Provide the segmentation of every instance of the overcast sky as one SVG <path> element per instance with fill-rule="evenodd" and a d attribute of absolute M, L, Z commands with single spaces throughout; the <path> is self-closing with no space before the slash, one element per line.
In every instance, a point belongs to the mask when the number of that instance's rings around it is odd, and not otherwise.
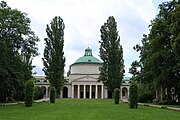
<path fill-rule="evenodd" d="M 99 48 L 100 44 L 97 42 L 101 39 L 100 36 L 100 29 L 102 25 L 106 22 L 109 16 L 114 16 L 117 23 L 119 34 L 121 39 L 120 43 L 123 47 L 123 52 L 125 68 L 125 76 L 131 76 L 128 72 L 131 64 L 134 60 L 138 59 L 139 54 L 133 50 L 133 46 L 141 43 L 142 35 L 149 33 L 148 26 L 151 20 L 153 20 L 158 12 L 158 4 L 159 4 L 167 0 L 5 0 L 10 7 L 15 8 L 19 10 L 28 14 L 28 16 L 31 20 L 31 28 L 41 40 L 38 44 L 39 50 L 40 55 L 33 60 L 33 65 L 36 65 L 35 71 L 37 72 L 37 75 L 45 75 L 42 71 L 43 65 L 42 61 L 44 46 L 44 40 L 47 36 L 45 31 L 46 25 L 50 23 L 52 19 L 56 16 L 60 16 L 64 20 L 65 26 L 65 34 L 64 39 L 65 43 L 64 49 L 66 60 L 65 73 L 67 73 L 69 66 L 75 62 L 78 58 L 84 55 L 84 50 L 89 46 L 93 51 L 93 56 L 99 58 Z"/>

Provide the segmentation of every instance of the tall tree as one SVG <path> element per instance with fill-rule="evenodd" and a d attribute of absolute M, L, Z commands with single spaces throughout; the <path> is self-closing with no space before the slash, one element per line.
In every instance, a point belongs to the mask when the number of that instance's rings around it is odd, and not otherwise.
<path fill-rule="evenodd" d="M 45 73 L 46 77 L 50 82 L 51 86 L 53 86 L 56 88 L 57 94 L 55 95 L 59 95 L 64 83 L 64 74 L 65 60 L 63 48 L 64 46 L 64 33 L 65 25 L 62 18 L 58 16 L 56 16 L 51 22 L 49 26 L 48 24 L 46 30 L 48 38 L 43 39 L 45 40 L 44 58 L 42 59 L 44 64 L 44 66 L 43 70 Z"/>
<path fill-rule="evenodd" d="M 116 88 L 120 88 L 121 82 L 123 78 L 124 74 L 124 66 L 123 53 L 123 49 L 121 45 L 120 44 L 120 36 L 118 35 L 117 26 L 117 22 L 116 22 L 114 17 L 112 16 L 110 16 L 107 21 L 101 28 L 100 30 L 101 34 L 101 40 L 99 41 L 100 45 L 100 57 L 103 61 L 102 67 L 100 67 L 100 72 L 99 81 L 102 81 L 107 88 L 107 90 L 113 93 L 114 89 Z"/>
<path fill-rule="evenodd" d="M 149 84 L 154 85 L 154 88 L 156 88 L 156 95 L 157 99 L 161 99 L 162 100 L 166 99 L 170 102 L 175 101 L 177 98 L 173 97 L 172 92 L 171 92 L 174 87 L 175 89 L 175 94 L 177 95 L 178 99 L 180 99 L 180 93 L 179 95 L 180 87 L 180 78 L 179 61 L 178 52 L 180 48 L 179 43 L 179 28 L 180 24 L 179 19 L 179 9 L 180 1 L 176 1 L 174 0 L 172 1 L 163 3 L 159 5 L 160 10 L 159 14 L 157 16 L 152 22 L 150 26 L 150 32 L 146 37 L 145 35 L 142 41 L 142 46 L 136 45 L 135 49 L 140 52 L 140 59 L 139 63 L 141 64 L 142 70 L 141 68 L 141 73 L 139 75 L 140 81 L 146 84 L 151 85 Z"/>
<path fill-rule="evenodd" d="M 34 35 L 36 34 L 31 30 L 30 25 L 30 20 L 27 16 L 27 14 L 23 13 L 20 11 L 16 9 L 11 9 L 11 7 L 7 6 L 6 2 L 2 1 L 0 3 L 0 52 L 1 50 L 0 57 L 0 83 L 1 81 L 0 88 L 0 101 L 6 101 L 7 98 L 10 98 L 23 99 L 23 90 L 25 87 L 25 82 L 31 78 L 32 78 L 32 61 L 33 57 L 37 56 L 38 55 L 37 50 L 38 50 L 36 42 L 39 41 L 38 37 Z"/>

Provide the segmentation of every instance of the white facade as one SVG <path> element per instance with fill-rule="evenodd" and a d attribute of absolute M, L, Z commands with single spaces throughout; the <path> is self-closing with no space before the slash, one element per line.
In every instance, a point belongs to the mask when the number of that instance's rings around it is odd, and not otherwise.
<path fill-rule="evenodd" d="M 99 72 L 100 74 L 99 68 L 101 65 L 101 61 L 96 58 L 92 56 L 92 50 L 88 48 L 88 49 L 85 50 L 85 55 L 77 60 L 71 66 L 70 64 L 68 75 L 66 78 L 67 82 L 64 86 L 64 87 L 61 93 L 62 93 L 60 97 L 65 98 L 84 98 L 93 99 L 91 98 L 98 99 L 111 98 L 111 96 L 107 90 L 106 89 L 102 82 L 98 82 Z M 121 88 L 120 87 L 121 93 L 120 95 L 121 99 L 126 99 L 127 101 L 129 94 L 129 79 L 128 81 L 127 78 L 123 81 Z M 46 92 L 49 92 L 47 84 L 45 84 L 46 91 L 45 96 L 46 97 L 48 97 L 50 95 Z M 36 85 L 38 86 L 42 86 L 43 84 L 43 82 L 37 82 Z M 43 78 L 44 77 L 40 78 L 43 79 Z"/>

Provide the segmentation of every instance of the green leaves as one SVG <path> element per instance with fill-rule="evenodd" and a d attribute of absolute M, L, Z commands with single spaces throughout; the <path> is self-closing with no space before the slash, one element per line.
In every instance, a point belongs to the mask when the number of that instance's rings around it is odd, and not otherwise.
<path fill-rule="evenodd" d="M 129 92 L 129 107 L 132 108 L 137 108 L 138 104 L 138 90 L 137 83 L 133 81 L 132 81 L 130 85 Z"/>
<path fill-rule="evenodd" d="M 33 57 L 34 57 L 38 55 L 37 50 L 38 50 L 37 45 L 36 43 L 40 40 L 39 39 L 31 29 L 30 26 L 30 20 L 27 16 L 27 14 L 23 13 L 20 11 L 16 9 L 12 9 L 9 7 L 7 5 L 3 0 L 1 3 L 0 1 L 0 52 L 1 50 L 0 57 L 0 72 L 1 79 L 0 90 L 0 96 L 3 95 L 0 99 L 0 101 L 4 101 L 7 98 L 24 99 L 23 95 L 23 91 L 25 82 L 31 78 L 32 78 L 32 61 Z"/>
<path fill-rule="evenodd" d="M 34 84 L 32 80 L 28 80 L 25 85 L 25 103 L 26 107 L 31 107 L 33 103 L 33 101 L 34 95 L 33 97 L 34 93 Z"/>
<path fill-rule="evenodd" d="M 180 6 L 180 2 L 174 0 L 169 2 L 165 2 L 160 5 L 160 11 L 156 18 L 153 20 L 150 26 L 150 32 L 148 35 L 144 35 L 142 41 L 142 46 L 138 45 L 137 45 L 133 48 L 137 51 L 140 51 L 140 61 L 138 62 L 140 65 L 141 69 L 140 73 L 137 73 L 137 68 L 140 66 L 136 65 L 136 61 L 132 63 L 132 67 L 130 69 L 130 73 L 137 77 L 135 78 L 142 83 L 146 84 L 150 86 L 154 85 L 154 87 L 158 91 L 162 88 L 162 92 L 156 94 L 161 94 L 161 99 L 165 99 L 166 98 L 162 98 L 163 94 L 165 93 L 165 89 L 167 89 L 167 94 L 166 99 L 170 100 L 174 100 L 175 102 L 174 98 L 171 98 L 171 94 L 170 89 L 174 87 L 178 92 L 179 90 L 179 84 L 177 84 L 179 80 L 180 72 L 178 66 L 178 65 L 180 61 L 179 57 L 180 49 L 180 38 L 179 34 L 180 28 L 179 29 L 180 24 L 179 17 Z M 180 94 L 178 98 L 179 100 L 180 98 Z M 162 86 L 161 88 L 159 87 Z"/>
<path fill-rule="evenodd" d="M 107 89 L 112 92 L 113 92 L 115 88 L 119 88 L 121 84 L 121 81 L 123 77 L 124 73 L 124 66 L 123 53 L 123 49 L 121 45 L 120 44 L 120 38 L 118 34 L 117 28 L 117 24 L 113 16 L 110 16 L 107 21 L 103 26 L 102 25 L 100 30 L 101 34 L 101 40 L 99 41 L 100 45 L 100 57 L 103 61 L 102 67 L 100 67 L 100 72 L 99 81 L 103 81 L 104 85 L 107 86 Z"/>
<path fill-rule="evenodd" d="M 63 48 L 64 46 L 64 33 L 65 25 L 62 18 L 58 16 L 57 16 L 51 21 L 50 25 L 47 25 L 46 31 L 48 38 L 43 39 L 45 40 L 44 58 L 42 58 L 44 66 L 43 70 L 45 73 L 46 77 L 50 82 L 51 86 L 53 86 L 55 87 L 57 91 L 57 95 L 59 95 L 59 93 L 63 85 L 64 81 L 64 72 L 65 60 Z"/>

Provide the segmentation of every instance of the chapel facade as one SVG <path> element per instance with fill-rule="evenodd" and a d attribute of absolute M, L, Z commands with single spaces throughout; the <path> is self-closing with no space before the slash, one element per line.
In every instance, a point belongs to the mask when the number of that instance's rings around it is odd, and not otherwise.
<path fill-rule="evenodd" d="M 112 98 L 112 93 L 108 91 L 102 82 L 98 82 L 99 72 L 100 74 L 99 68 L 102 64 L 102 62 L 100 60 L 93 56 L 92 51 L 93 50 L 88 47 L 89 48 L 85 49 L 85 54 L 74 62 L 74 63 L 69 66 L 69 71 L 67 75 L 67 77 L 65 77 L 66 81 L 66 82 L 61 92 L 62 93 L 60 97 L 65 98 L 78 98 L 97 99 Z M 129 93 L 129 89 L 130 81 L 129 77 L 124 77 L 120 90 L 121 90 L 120 98 L 126 100 L 128 100 Z M 44 97 L 49 97 L 49 81 L 44 79 L 46 78 L 43 76 L 40 77 L 36 76 L 36 81 L 35 85 L 37 86 L 44 87 Z"/>

